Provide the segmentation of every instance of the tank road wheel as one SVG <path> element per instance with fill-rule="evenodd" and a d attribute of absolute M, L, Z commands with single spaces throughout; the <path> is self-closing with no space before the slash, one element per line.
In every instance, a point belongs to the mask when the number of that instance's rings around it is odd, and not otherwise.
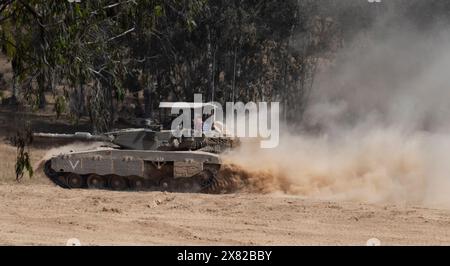
<path fill-rule="evenodd" d="M 59 173 L 55 171 L 55 170 L 51 168 L 51 160 L 49 160 L 45 162 L 44 167 L 44 172 L 48 178 L 57 185 L 62 187 L 65 188 L 69 188 L 67 184 L 67 180 L 65 176 L 65 173 Z"/>
<path fill-rule="evenodd" d="M 129 180 L 130 185 L 131 189 L 136 190 L 144 190 L 146 187 L 146 183 L 144 179 L 143 178 L 135 177 L 131 177 Z"/>
<path fill-rule="evenodd" d="M 87 184 L 88 188 L 95 189 L 102 189 L 106 187 L 106 183 L 105 178 L 99 175 L 95 174 L 92 174 L 88 176 L 87 180 Z"/>
<path fill-rule="evenodd" d="M 176 180 L 176 190 L 182 192 L 195 192 L 197 186 L 195 180 L 193 180 L 190 178 L 180 178 Z"/>
<path fill-rule="evenodd" d="M 80 175 L 73 173 L 72 173 L 68 175 L 66 179 L 68 181 L 66 181 L 69 188 L 81 188 L 83 185 L 83 179 Z"/>
<path fill-rule="evenodd" d="M 115 176 L 111 176 L 109 181 L 110 187 L 114 190 L 125 190 L 127 187 L 127 183 L 125 178 L 124 177 L 113 175 Z"/>
<path fill-rule="evenodd" d="M 215 182 L 215 178 L 214 174 L 207 170 L 205 170 L 200 173 L 192 177 L 182 178 L 180 178 L 176 179 L 175 186 L 177 191 L 184 192 L 198 193 L 199 192 L 206 193 L 210 192 L 211 188 L 214 184 Z"/>
<path fill-rule="evenodd" d="M 53 182 L 54 182 L 58 185 L 59 185 L 64 188 L 70 188 L 67 181 L 66 175 L 62 174 L 57 174 L 53 177 L 55 178 L 52 178 Z"/>
<path fill-rule="evenodd" d="M 172 191 L 173 189 L 174 182 L 173 178 L 165 177 L 166 178 L 162 178 L 159 182 L 159 185 L 163 192 L 164 191 Z"/>

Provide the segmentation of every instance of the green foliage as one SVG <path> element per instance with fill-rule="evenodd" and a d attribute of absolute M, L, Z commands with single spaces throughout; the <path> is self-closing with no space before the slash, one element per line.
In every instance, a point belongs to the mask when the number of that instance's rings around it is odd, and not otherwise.
<path fill-rule="evenodd" d="M 67 103 L 65 97 L 63 96 L 58 95 L 55 99 L 55 104 L 54 108 L 56 113 L 57 118 L 59 118 L 62 114 L 66 112 L 67 108 Z"/>
<path fill-rule="evenodd" d="M 55 91 L 55 85 L 67 83 L 69 90 L 83 88 L 84 95 L 77 98 L 70 97 L 69 102 L 76 102 L 69 109 L 79 117 L 84 114 L 79 110 L 87 109 L 95 130 L 102 131 L 112 128 L 117 111 L 116 104 L 124 100 L 127 90 L 135 91 L 153 87 L 151 97 L 162 100 L 173 95 L 180 100 L 192 100 L 193 92 L 203 92 L 209 100 L 225 101 L 237 99 L 244 100 L 263 100 L 285 98 L 294 101 L 303 99 L 287 96 L 281 87 L 292 87 L 293 91 L 304 91 L 307 83 L 298 80 L 312 80 L 311 72 L 302 71 L 313 67 L 309 56 L 288 48 L 289 42 L 310 18 L 299 16 L 304 7 L 296 0 L 289 0 L 281 4 L 275 0 L 253 1 L 215 1 L 199 0 L 183 1 L 175 0 L 159 1 L 143 0 L 116 2 L 104 0 L 75 3 L 36 0 L 14 2 L 2 11 L 2 17 L 11 17 L 2 22 L 2 30 L 9 55 L 17 62 L 15 69 L 25 98 L 35 109 L 45 104 L 43 96 L 45 91 Z M 66 101 L 56 97 L 55 110 L 58 117 L 64 110 Z M 303 43 L 311 45 L 312 37 Z M 316 11 L 309 8 L 311 18 Z M 135 81 L 129 82 L 130 72 Z M 306 93 L 297 93 L 300 98 Z"/>
<path fill-rule="evenodd" d="M 154 14 L 156 17 L 160 17 L 163 16 L 163 7 L 160 5 L 156 5 L 154 8 Z"/>
<path fill-rule="evenodd" d="M 16 179 L 17 183 L 21 181 L 23 177 L 25 172 L 28 172 L 30 179 L 33 175 L 33 169 L 31 163 L 30 155 L 28 149 L 27 151 L 28 146 L 32 143 L 32 135 L 31 131 L 28 126 L 26 129 L 17 131 L 15 136 L 10 138 L 11 143 L 17 148 L 17 155 L 15 167 Z"/>
<path fill-rule="evenodd" d="M 29 153 L 27 152 L 23 152 L 25 153 L 21 153 L 17 156 L 16 163 L 15 171 L 16 173 L 16 179 L 19 183 L 21 181 L 26 170 L 28 172 L 30 179 L 33 175 L 33 169 L 31 165 L 30 160 Z"/>

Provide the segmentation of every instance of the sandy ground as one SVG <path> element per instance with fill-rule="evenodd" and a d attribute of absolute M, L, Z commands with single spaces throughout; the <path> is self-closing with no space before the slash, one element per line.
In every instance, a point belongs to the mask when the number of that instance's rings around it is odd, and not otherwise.
<path fill-rule="evenodd" d="M 69 238 L 78 238 L 82 245 L 365 245 L 368 239 L 378 238 L 382 245 L 450 245 L 450 210 L 442 209 L 433 209 L 407 205 L 366 204 L 353 202 L 340 202 L 320 201 L 277 193 L 268 194 L 254 193 L 240 193 L 216 195 L 156 192 L 120 192 L 97 190 L 69 190 L 56 187 L 38 170 L 32 178 L 24 177 L 21 183 L 15 183 L 14 176 L 15 147 L 0 143 L 0 245 L 65 245 Z M 31 153 L 34 164 L 49 150 L 32 148 Z"/>
<path fill-rule="evenodd" d="M 121 192 L 90 190 L 66 190 L 50 184 L 4 184 L 0 184 L 0 243 L 10 245 L 65 245 L 68 238 L 77 238 L 84 245 L 276 245 L 365 245 L 367 240 L 374 237 L 380 239 L 382 245 L 417 244 L 450 244 L 450 211 L 415 207 L 388 205 L 372 205 L 356 203 L 344 203 L 313 201 L 284 195 L 230 194 L 224 195 L 184 194 L 157 192 Z"/>

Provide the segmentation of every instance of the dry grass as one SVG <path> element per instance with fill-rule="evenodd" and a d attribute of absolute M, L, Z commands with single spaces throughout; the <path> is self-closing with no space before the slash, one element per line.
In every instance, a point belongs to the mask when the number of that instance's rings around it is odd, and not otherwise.
<path fill-rule="evenodd" d="M 12 180 L 14 179 L 14 170 L 15 158 L 16 152 L 14 147 L 4 144 L 0 144 L 0 179 L 1 181 L 5 181 L 9 179 Z"/>
<path fill-rule="evenodd" d="M 15 176 L 16 149 L 16 148 L 10 145 L 1 142 L 0 147 L 0 183 L 16 183 Z M 42 169 L 38 169 L 38 163 L 45 154 L 46 150 L 40 149 L 31 148 L 29 152 L 30 152 L 31 156 L 31 162 L 35 169 L 34 170 L 35 172 L 32 178 L 29 178 L 27 173 L 22 180 L 22 183 L 41 183 L 48 182 L 42 171 Z"/>

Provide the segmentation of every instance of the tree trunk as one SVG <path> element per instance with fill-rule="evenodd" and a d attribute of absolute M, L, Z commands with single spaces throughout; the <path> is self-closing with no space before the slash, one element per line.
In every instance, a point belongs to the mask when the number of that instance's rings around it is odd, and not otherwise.
<path fill-rule="evenodd" d="M 148 86 L 147 85 L 144 89 L 143 95 L 144 97 L 144 114 L 145 118 L 151 118 L 152 116 L 152 103 L 151 92 L 151 88 Z"/>
<path fill-rule="evenodd" d="M 11 63 L 13 75 L 12 80 L 12 96 L 10 102 L 11 105 L 16 105 L 18 104 L 19 94 L 19 89 L 17 85 L 17 67 L 18 67 L 17 63 L 17 59 L 18 58 L 14 57 Z"/>
<path fill-rule="evenodd" d="M 207 52 L 206 50 L 207 55 L 208 71 L 208 76 L 207 95 L 211 96 L 210 97 L 210 100 L 213 101 L 214 95 L 214 85 L 215 57 L 215 51 L 213 51 L 212 36 L 211 31 L 209 26 L 206 26 L 207 32 Z"/>
<path fill-rule="evenodd" d="M 40 110 L 45 109 L 45 108 L 47 104 L 47 102 L 45 96 L 45 90 L 43 88 L 39 88 L 39 104 L 38 106 Z"/>
<path fill-rule="evenodd" d="M 39 109 L 44 109 L 46 105 L 45 93 L 45 89 L 47 85 L 47 82 L 44 70 L 41 70 L 41 72 L 37 78 L 37 85 L 38 83 L 37 94 L 38 100 L 37 104 Z"/>

